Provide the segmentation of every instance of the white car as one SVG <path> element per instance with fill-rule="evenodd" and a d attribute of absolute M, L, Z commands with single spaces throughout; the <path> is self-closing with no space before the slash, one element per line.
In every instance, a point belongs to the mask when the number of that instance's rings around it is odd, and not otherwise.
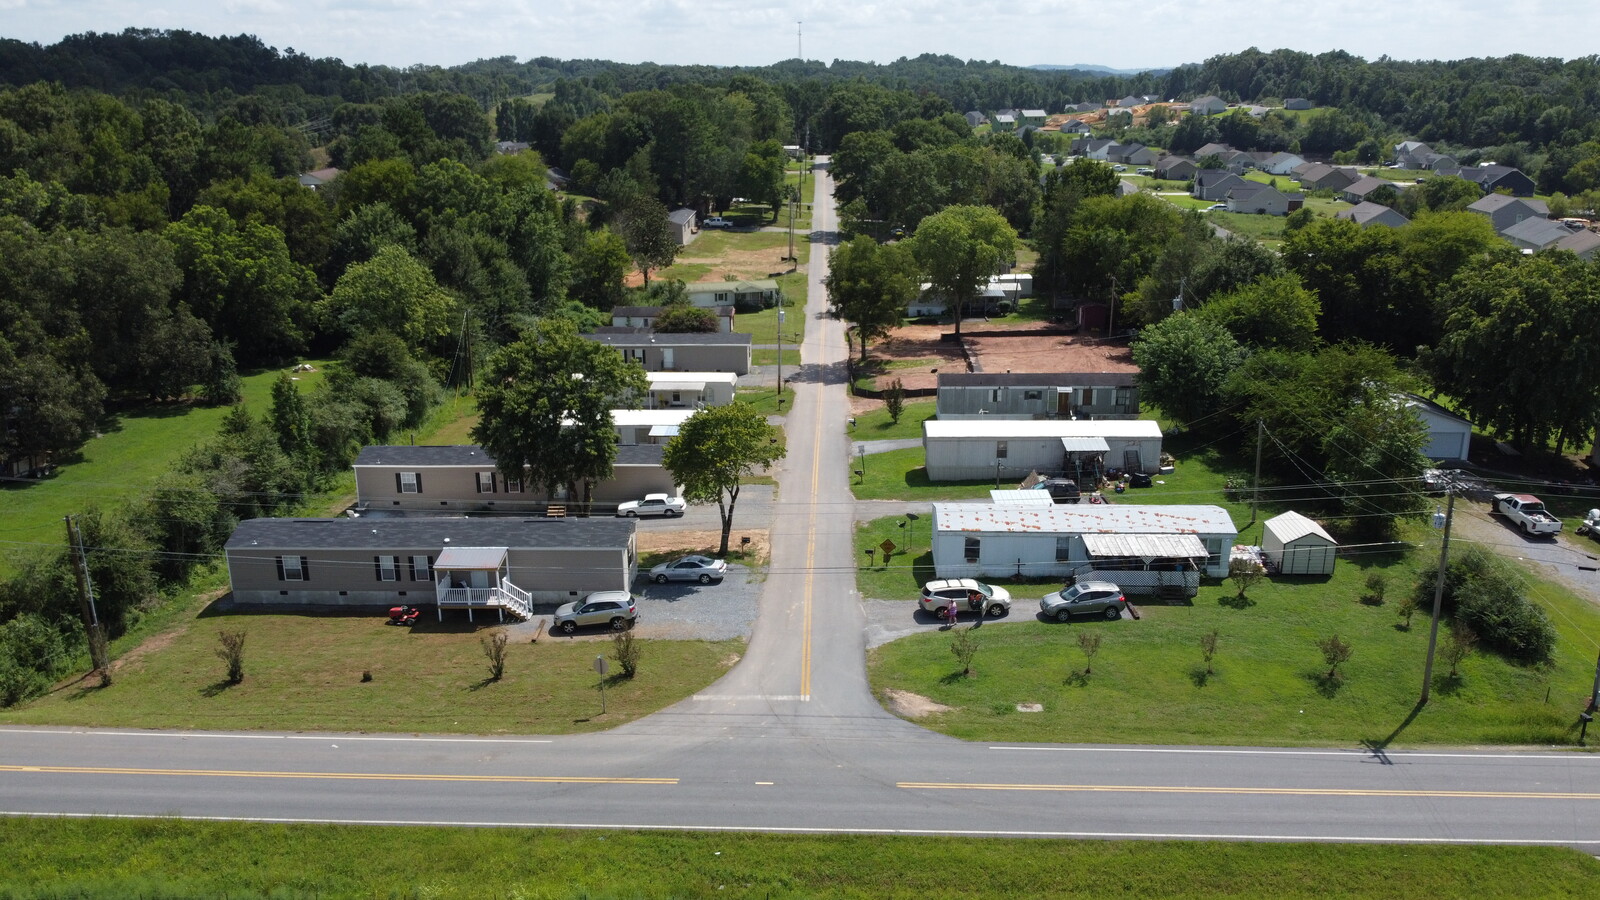
<path fill-rule="evenodd" d="M 725 561 L 698 555 L 690 555 L 673 561 L 656 565 L 650 571 L 650 578 L 658 584 L 665 584 L 670 581 L 697 581 L 702 584 L 709 584 L 715 581 L 720 582 L 725 576 L 728 567 Z"/>
<path fill-rule="evenodd" d="M 643 500 L 622 502 L 618 507 L 616 515 L 620 517 L 637 517 L 650 516 L 677 517 L 683 515 L 687 505 L 682 498 L 662 493 L 647 494 Z"/>
<path fill-rule="evenodd" d="M 732 227 L 731 221 L 719 216 L 714 216 L 706 218 L 702 222 L 702 227 L 707 228 L 725 228 Z"/>
<path fill-rule="evenodd" d="M 1207 211 L 1225 211 L 1229 208 L 1226 203 L 1216 203 L 1207 208 Z"/>
<path fill-rule="evenodd" d="M 1005 615 L 1011 607 L 1011 597 L 1006 589 L 967 578 L 954 579 L 941 579 L 928 582 L 923 586 L 919 602 L 924 611 L 938 615 L 947 608 L 950 601 L 956 600 L 959 611 L 979 612 L 994 618 Z"/>

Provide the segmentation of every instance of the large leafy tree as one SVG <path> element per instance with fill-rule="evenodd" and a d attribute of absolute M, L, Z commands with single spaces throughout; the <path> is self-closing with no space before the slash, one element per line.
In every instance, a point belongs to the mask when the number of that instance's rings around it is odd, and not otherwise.
<path fill-rule="evenodd" d="M 675 257 L 678 245 L 671 232 L 666 209 L 660 202 L 640 193 L 623 199 L 615 210 L 615 227 L 622 237 L 628 253 L 648 285 L 650 271 L 670 265 Z"/>
<path fill-rule="evenodd" d="M 441 340 L 457 331 L 460 305 L 450 293 L 439 285 L 430 271 L 397 244 L 386 244 L 369 261 L 352 265 L 339 280 L 329 298 L 330 311 L 340 330 L 349 337 L 380 330 L 400 335 L 412 347 L 439 353 Z"/>
<path fill-rule="evenodd" d="M 1018 242 L 1015 230 L 996 210 L 987 207 L 967 206 L 952 206 L 922 220 L 911 243 L 913 254 L 935 292 L 946 298 L 954 315 L 956 334 L 960 333 L 961 320 L 967 303 L 979 294 L 989 278 L 1014 261 Z"/>
<path fill-rule="evenodd" d="M 825 280 L 831 310 L 835 316 L 852 323 L 861 344 L 861 358 L 865 362 L 868 345 L 872 340 L 885 336 L 891 327 L 899 322 L 908 304 L 915 299 L 918 291 L 916 260 L 908 248 L 901 244 L 880 245 L 869 236 L 861 235 L 829 252 L 829 276 Z"/>
<path fill-rule="evenodd" d="M 1306 290 L 1292 273 L 1260 280 L 1231 292 L 1210 298 L 1197 312 L 1200 316 L 1220 324 L 1246 347 L 1306 350 L 1313 348 L 1318 343 L 1317 320 L 1320 308 L 1316 295 Z"/>
<path fill-rule="evenodd" d="M 718 503 L 721 518 L 721 539 L 719 555 L 727 555 L 735 508 L 743 480 L 784 457 L 785 451 L 779 430 L 767 422 L 764 416 L 746 404 L 738 402 L 729 405 L 702 409 L 685 421 L 678 434 L 665 447 L 664 465 L 683 488 L 685 498 L 692 503 Z"/>
<path fill-rule="evenodd" d="M 529 480 L 553 496 L 558 487 L 582 488 L 583 500 L 588 503 L 594 483 L 610 476 L 618 444 L 610 411 L 644 396 L 648 384 L 642 369 L 607 346 L 581 338 L 571 323 L 558 317 L 541 320 L 518 340 L 492 354 L 477 393 L 481 419 L 471 434 L 494 458 L 499 469 L 508 478 Z"/>
<path fill-rule="evenodd" d="M 1195 423 L 1220 410 L 1223 387 L 1246 357 L 1246 351 L 1221 323 L 1192 312 L 1181 312 L 1142 330 L 1132 349 L 1133 357 L 1140 370 L 1137 378 L 1142 396 L 1153 399 L 1165 412 L 1185 423 Z"/>

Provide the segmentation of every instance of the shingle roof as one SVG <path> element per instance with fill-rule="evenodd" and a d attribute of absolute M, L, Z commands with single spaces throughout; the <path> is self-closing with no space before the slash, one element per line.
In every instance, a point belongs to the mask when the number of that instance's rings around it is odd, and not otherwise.
<path fill-rule="evenodd" d="M 583 335 L 587 339 L 611 346 L 637 346 L 655 344 L 662 346 L 702 345 L 707 346 L 730 345 L 752 345 L 752 335 L 745 333 L 666 333 L 638 332 L 629 328 L 628 333 L 602 332 L 597 328 L 595 333 Z"/>
<path fill-rule="evenodd" d="M 383 519 L 347 519 L 261 518 L 241 521 L 225 546 L 229 551 L 255 547 L 263 550 L 300 548 L 377 550 L 446 545 L 476 547 L 546 548 L 625 548 L 635 532 L 634 520 L 612 518 L 410 517 Z"/>
<path fill-rule="evenodd" d="M 479 445 L 452 445 L 430 446 L 393 445 L 363 447 L 353 465 L 359 467 L 414 467 L 419 468 L 477 466 L 487 469 L 496 465 L 493 457 Z M 663 459 L 664 445 L 619 445 L 615 463 L 623 465 L 659 465 Z"/>
<path fill-rule="evenodd" d="M 692 223 L 696 215 L 696 211 L 688 208 L 679 208 L 668 213 L 668 220 L 676 224 L 683 225 Z"/>

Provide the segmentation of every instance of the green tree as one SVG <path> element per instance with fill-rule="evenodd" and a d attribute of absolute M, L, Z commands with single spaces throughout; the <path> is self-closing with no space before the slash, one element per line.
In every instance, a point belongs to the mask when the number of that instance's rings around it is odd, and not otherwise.
<path fill-rule="evenodd" d="M 1156 399 L 1163 410 L 1181 422 L 1195 422 L 1218 410 L 1224 386 L 1246 357 L 1246 351 L 1222 325 L 1193 313 L 1183 311 L 1142 330 L 1132 349 L 1133 357 L 1140 370 L 1137 378 L 1142 396 Z"/>
<path fill-rule="evenodd" d="M 618 443 L 610 411 L 628 399 L 642 397 L 648 388 L 643 369 L 607 346 L 582 338 L 567 320 L 554 318 L 540 321 L 517 341 L 498 350 L 489 359 L 478 391 L 479 423 L 472 430 L 473 439 L 484 446 L 506 478 L 528 479 L 552 496 L 558 487 L 569 486 L 588 503 L 595 482 L 610 477 Z"/>
<path fill-rule="evenodd" d="M 351 336 L 382 330 L 399 335 L 412 347 L 439 354 L 443 348 L 443 341 L 457 332 L 460 316 L 459 305 L 451 293 L 440 286 L 429 269 L 396 244 L 385 244 L 371 260 L 353 265 L 340 277 L 329 298 L 329 310 L 340 331 Z"/>
<path fill-rule="evenodd" d="M 676 256 L 678 245 L 672 233 L 665 206 L 650 197 L 633 197 L 615 211 L 615 227 L 622 238 L 628 254 L 648 285 L 650 271 L 670 265 Z"/>
<path fill-rule="evenodd" d="M 1316 295 L 1304 289 L 1294 274 L 1262 279 L 1242 288 L 1208 299 L 1196 314 L 1222 326 L 1246 347 L 1304 350 L 1313 348 L 1318 343 L 1317 320 L 1320 308 Z"/>
<path fill-rule="evenodd" d="M 886 335 L 892 327 L 900 322 L 909 303 L 916 299 L 918 290 L 916 261 L 910 250 L 902 244 L 880 245 L 870 237 L 860 235 L 829 252 L 829 276 L 824 280 L 832 313 L 839 318 L 852 323 L 861 343 L 861 359 L 865 361 L 869 342 Z"/>
<path fill-rule="evenodd" d="M 269 425 L 277 437 L 280 448 L 293 460 L 307 470 L 314 466 L 314 447 L 309 408 L 294 379 L 286 372 L 280 372 L 272 387 L 272 400 L 268 415 Z"/>
<path fill-rule="evenodd" d="M 746 404 L 736 402 L 727 406 L 709 407 L 698 411 L 682 424 L 679 434 L 666 445 L 663 464 L 677 483 L 683 486 L 685 499 L 694 503 L 717 502 L 721 517 L 721 539 L 719 555 L 727 555 L 735 508 L 743 480 L 784 457 L 786 451 L 781 442 L 781 433 L 758 412 Z"/>
<path fill-rule="evenodd" d="M 665 308 L 655 320 L 651 330 L 660 333 L 716 333 L 719 329 L 718 317 L 714 310 L 687 305 L 675 305 Z"/>
<path fill-rule="evenodd" d="M 785 197 L 785 163 L 786 157 L 781 145 L 775 139 L 751 144 L 744 157 L 738 178 L 737 189 L 740 196 L 769 205 L 772 211 L 773 222 L 777 221 Z"/>
<path fill-rule="evenodd" d="M 952 206 L 922 220 L 911 243 L 913 255 L 931 284 L 931 290 L 948 300 L 958 334 L 967 303 L 979 294 L 990 278 L 1016 259 L 1017 233 L 996 210 L 987 207 Z"/>

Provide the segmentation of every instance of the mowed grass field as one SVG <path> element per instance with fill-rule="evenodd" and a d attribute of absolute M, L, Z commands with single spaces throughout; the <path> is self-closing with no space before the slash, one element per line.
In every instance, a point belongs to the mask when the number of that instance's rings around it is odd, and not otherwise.
<path fill-rule="evenodd" d="M 525 625 L 509 642 L 504 679 L 491 683 L 479 639 L 495 624 L 487 615 L 471 626 L 456 612 L 441 624 L 426 614 L 415 628 L 389 627 L 378 613 L 220 614 L 206 607 L 119 657 L 112 687 L 67 684 L 21 707 L 0 711 L 0 723 L 190 729 L 380 731 L 443 733 L 573 733 L 607 729 L 675 703 L 718 678 L 743 654 L 742 642 L 644 641 L 639 673 L 631 680 L 613 674 L 606 683 L 606 713 L 601 715 L 598 679 L 591 667 L 596 655 L 612 656 L 610 633 L 581 634 L 576 638 L 543 635 L 534 644 Z M 216 652 L 223 631 L 245 631 L 245 680 L 229 687 Z"/>
<path fill-rule="evenodd" d="M 954 837 L 665 832 L 254 824 L 163 819 L 81 820 L 0 818 L 0 897 L 9 898 L 372 898 L 640 898 L 717 897 L 740 898 L 1162 898 L 1195 897 L 1326 898 L 1558 898 L 1591 896 L 1600 868 L 1593 858 L 1568 848 L 1033 840 Z"/>
<path fill-rule="evenodd" d="M 16 550 L 27 550 L 34 544 L 56 545 L 65 544 L 63 517 L 95 504 L 110 504 L 141 493 L 166 472 L 192 447 L 210 440 L 230 407 L 175 404 L 138 405 L 117 414 L 100 435 L 87 442 L 78 457 L 61 461 L 53 477 L 39 481 L 0 482 L 0 539 Z M 271 387 L 281 369 L 252 373 L 243 378 L 243 401 L 254 415 L 263 416 L 270 406 Z M 327 360 L 310 360 L 315 371 L 294 373 L 302 390 L 311 390 L 320 382 Z M 0 554 L 0 576 L 10 572 L 12 554 Z"/>

